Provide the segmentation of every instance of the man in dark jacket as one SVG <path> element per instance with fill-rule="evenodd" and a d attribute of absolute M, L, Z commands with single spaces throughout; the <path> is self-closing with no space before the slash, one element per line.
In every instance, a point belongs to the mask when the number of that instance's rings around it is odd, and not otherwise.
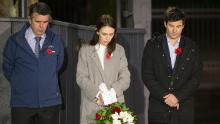
<path fill-rule="evenodd" d="M 11 106 L 12 124 L 31 124 L 35 121 L 39 123 L 36 124 L 59 124 L 59 110 L 61 102 L 61 98 L 58 81 L 58 72 L 62 65 L 64 56 L 64 50 L 61 38 L 50 29 L 48 27 L 49 22 L 51 18 L 51 11 L 48 5 L 44 3 L 40 2 L 31 5 L 28 19 L 29 21 L 20 31 L 10 36 L 5 46 L 3 53 L 3 68 L 4 74 L 7 79 L 10 83 L 11 87 Z"/>
<path fill-rule="evenodd" d="M 193 97 L 195 93 L 198 88 L 202 70 L 202 64 L 200 59 L 199 52 L 198 48 L 193 41 L 181 35 L 185 22 L 185 16 L 183 12 L 179 9 L 175 7 L 170 7 L 165 11 L 164 25 L 166 29 L 165 34 L 158 36 L 153 37 L 152 39 L 147 42 L 143 55 L 142 64 L 142 77 L 143 81 L 149 90 L 150 92 L 149 101 L 149 105 L 148 116 L 149 124 L 193 124 L 194 120 L 194 110 Z"/>

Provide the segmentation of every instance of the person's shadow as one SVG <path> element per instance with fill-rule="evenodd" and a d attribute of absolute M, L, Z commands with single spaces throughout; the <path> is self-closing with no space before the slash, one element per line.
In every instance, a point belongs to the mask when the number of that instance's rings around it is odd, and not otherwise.
<path fill-rule="evenodd" d="M 138 124 L 144 124 L 145 122 L 144 111 L 145 113 L 145 101 L 144 90 L 144 86 L 141 79 L 140 80 L 140 76 L 136 68 L 131 65 L 128 66 L 130 67 L 128 67 L 131 74 L 131 79 L 130 86 L 125 92 L 125 100 L 127 105 L 130 109 L 134 111 L 134 112 L 137 116 Z"/>
<path fill-rule="evenodd" d="M 0 109 L 1 107 L 0 114 L 0 124 L 10 124 L 11 120 L 10 113 L 10 108 L 9 103 L 10 99 L 9 101 L 10 95 L 10 89 L 9 82 L 4 78 L 3 73 L 0 73 Z"/>
<path fill-rule="evenodd" d="M 0 30 L 1 28 L 0 35 L 0 67 L 0 124 L 11 124 L 10 107 L 9 103 L 10 99 L 10 84 L 4 76 L 3 73 L 2 69 L 3 55 L 3 49 L 7 40 L 7 39 L 11 33 L 11 30 L 10 23 L 0 22 Z"/>
<path fill-rule="evenodd" d="M 144 89 L 144 85 L 141 78 L 141 64 L 138 63 L 141 63 L 142 52 L 141 48 L 137 48 L 133 46 L 132 47 L 133 42 L 136 42 L 139 46 L 142 42 L 132 41 L 129 39 L 126 40 L 126 38 L 122 36 L 124 35 L 119 35 L 118 40 L 119 38 L 119 44 L 120 44 L 124 47 L 126 56 L 128 61 L 128 68 L 130 72 L 131 76 L 130 77 L 131 81 L 130 82 L 130 87 L 124 92 L 125 96 L 125 100 L 127 107 L 128 107 L 134 112 L 137 117 L 137 124 L 144 124 L 145 122 L 145 115 L 144 117 L 145 111 L 145 102 Z M 140 56 L 138 57 L 137 57 L 137 53 Z M 135 59 L 135 64 L 134 62 Z M 139 42 L 140 44 L 138 44 Z M 138 61 L 137 59 L 138 58 Z"/>

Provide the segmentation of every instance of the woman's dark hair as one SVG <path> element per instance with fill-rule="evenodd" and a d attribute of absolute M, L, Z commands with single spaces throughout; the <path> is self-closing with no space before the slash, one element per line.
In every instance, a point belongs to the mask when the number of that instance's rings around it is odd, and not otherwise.
<path fill-rule="evenodd" d="M 111 54 L 115 49 L 116 45 L 116 34 L 117 30 L 116 29 L 116 25 L 112 17 L 109 15 L 103 14 L 105 15 L 101 15 L 98 20 L 96 24 L 96 30 L 91 41 L 90 40 L 90 45 L 96 45 L 99 41 L 99 37 L 96 32 L 100 30 L 102 27 L 107 26 L 111 27 L 115 29 L 114 35 L 112 39 L 108 45 L 107 48 L 107 52 Z"/>
<path fill-rule="evenodd" d="M 41 15 L 51 15 L 52 12 L 50 8 L 46 3 L 42 2 L 37 2 L 33 4 L 32 4 L 29 9 L 29 16 L 31 17 L 33 13 L 39 13 Z"/>
<path fill-rule="evenodd" d="M 182 20 L 184 25 L 185 23 L 185 15 L 183 11 L 176 7 L 168 7 L 164 14 L 165 15 L 164 20 L 167 24 L 168 21 L 174 22 L 172 21 L 177 21 Z"/>

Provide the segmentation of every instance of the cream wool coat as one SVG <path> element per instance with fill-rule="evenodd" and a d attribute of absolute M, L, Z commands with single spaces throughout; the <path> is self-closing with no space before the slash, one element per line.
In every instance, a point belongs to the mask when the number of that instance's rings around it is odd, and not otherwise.
<path fill-rule="evenodd" d="M 104 82 L 107 86 L 108 89 L 113 88 L 114 88 L 117 94 L 117 97 L 118 101 L 124 101 L 124 97 L 123 92 L 129 87 L 130 81 L 130 73 L 128 69 L 128 65 L 124 50 L 124 49 L 121 45 L 117 44 L 116 43 L 116 48 L 114 52 L 112 54 L 111 58 L 107 60 L 105 57 L 104 62 L 104 71 L 103 69 L 96 50 L 95 46 L 89 45 L 82 46 L 82 47 L 79 52 L 78 62 L 77 67 L 77 75 L 76 73 L 77 83 L 81 90 L 80 122 L 80 124 L 90 124 L 95 118 L 95 114 L 99 108 L 101 107 L 96 104 L 96 99 L 95 97 L 99 90 L 98 87 L 100 83 Z"/>

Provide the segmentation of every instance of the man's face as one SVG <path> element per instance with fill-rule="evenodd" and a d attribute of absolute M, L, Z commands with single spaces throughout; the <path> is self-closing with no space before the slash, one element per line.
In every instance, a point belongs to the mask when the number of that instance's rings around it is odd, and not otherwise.
<path fill-rule="evenodd" d="M 112 39 L 115 34 L 115 29 L 109 26 L 105 26 L 103 27 L 98 31 L 96 32 L 98 36 L 99 34 L 99 43 L 105 46 L 106 46 L 110 43 Z"/>
<path fill-rule="evenodd" d="M 166 29 L 166 33 L 168 37 L 172 40 L 177 40 L 180 36 L 184 27 L 183 22 L 184 21 L 180 20 L 179 21 L 175 21 L 171 22 L 171 21 L 166 22 L 168 23 L 164 22 L 164 25 Z"/>
<path fill-rule="evenodd" d="M 40 36 L 44 34 L 47 28 L 49 22 L 50 16 L 48 15 L 41 15 L 37 13 L 33 13 L 31 17 L 29 17 L 29 22 L 33 31 L 33 32 L 36 36 Z"/>

